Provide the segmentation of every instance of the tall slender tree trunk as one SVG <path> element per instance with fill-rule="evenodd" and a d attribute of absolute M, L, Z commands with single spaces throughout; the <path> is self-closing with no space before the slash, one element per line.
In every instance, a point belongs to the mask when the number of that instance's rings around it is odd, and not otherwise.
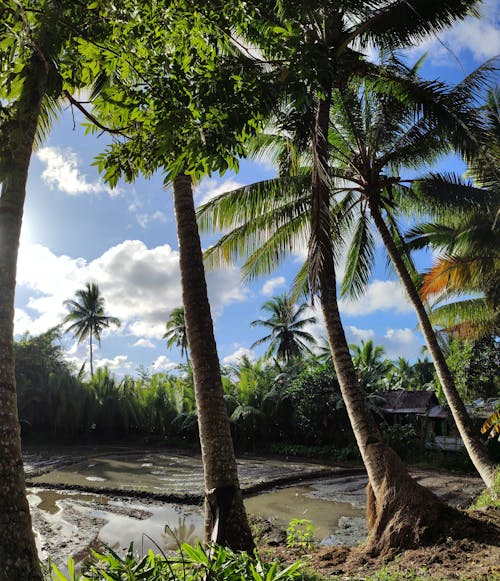
<path fill-rule="evenodd" d="M 326 177 L 328 165 L 328 145 L 327 141 L 330 103 L 329 90 L 325 90 L 326 99 L 319 101 L 312 141 L 313 157 L 311 210 L 312 208 L 310 263 L 317 269 L 310 274 L 311 286 L 317 285 L 333 360 L 342 395 L 355 437 L 369 478 L 367 511 L 370 533 L 366 550 L 373 554 L 382 554 L 431 542 L 444 535 L 451 534 L 459 527 L 464 518 L 457 512 L 443 504 L 433 493 L 417 484 L 410 476 L 398 456 L 384 442 L 366 403 L 365 395 L 358 382 L 338 309 L 335 269 L 331 238 L 330 205 L 330 194 Z"/>
<path fill-rule="evenodd" d="M 205 483 L 205 541 L 213 541 L 236 550 L 253 550 L 254 545 L 242 499 L 228 417 L 223 395 L 219 363 L 208 296 L 199 235 L 194 206 L 191 177 L 181 173 L 173 181 L 174 202 L 178 235 L 183 296 L 188 342 L 193 368 L 196 400 Z"/>
<path fill-rule="evenodd" d="M 35 56 L 30 64 L 30 72 L 26 76 L 25 86 L 18 102 L 13 127 L 9 136 L 9 158 L 2 160 L 1 168 L 7 168 L 0 175 L 2 186 L 0 198 L 0 420 L 0 581 L 41 581 L 42 579 L 26 496 L 16 393 L 13 336 L 14 304 L 18 251 L 29 166 L 45 84 L 46 73 L 42 62 Z"/>
<path fill-rule="evenodd" d="M 491 488 L 494 484 L 495 468 L 473 427 L 465 406 L 456 388 L 454 380 L 439 345 L 432 325 L 408 270 L 374 199 L 369 198 L 369 206 L 371 214 L 392 262 L 411 302 L 416 312 L 419 323 L 434 364 L 437 374 L 447 401 L 460 434 L 469 455 L 473 463 L 487 487 Z"/>
<path fill-rule="evenodd" d="M 91 378 L 92 378 L 94 374 L 93 367 L 93 353 L 92 334 L 92 330 L 90 330 L 89 339 L 89 352 L 90 366 Z"/>

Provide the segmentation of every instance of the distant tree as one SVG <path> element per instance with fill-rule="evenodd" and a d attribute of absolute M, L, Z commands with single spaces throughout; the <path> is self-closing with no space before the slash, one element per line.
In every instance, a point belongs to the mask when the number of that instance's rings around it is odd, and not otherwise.
<path fill-rule="evenodd" d="M 260 319 L 252 321 L 251 326 L 260 326 L 268 329 L 270 333 L 253 343 L 252 348 L 265 343 L 270 343 L 264 357 L 270 358 L 275 355 L 281 361 L 288 362 L 294 358 L 310 353 L 310 349 L 316 342 L 313 336 L 303 328 L 316 322 L 316 317 L 305 317 L 305 311 L 309 308 L 305 302 L 297 306 L 292 298 L 286 294 L 282 294 L 271 299 L 263 304 L 261 309 L 271 316 L 267 319 Z"/>
<path fill-rule="evenodd" d="M 184 307 L 178 307 L 173 309 L 166 324 L 166 331 L 162 338 L 167 340 L 167 346 L 169 349 L 175 346 L 180 348 L 181 353 L 181 357 L 186 357 L 186 363 L 189 364 L 189 356 L 186 327 L 184 311 Z"/>
<path fill-rule="evenodd" d="M 350 347 L 354 366 L 358 375 L 358 378 L 363 387 L 368 391 L 376 391 L 384 387 L 383 380 L 385 376 L 391 368 L 391 363 L 383 357 L 385 353 L 385 348 L 379 345 L 374 345 L 373 341 L 370 339 L 361 341 L 361 345 L 351 344 Z"/>
<path fill-rule="evenodd" d="M 94 376 L 93 363 L 93 337 L 97 340 L 100 346 L 102 332 L 105 328 L 109 328 L 111 324 L 120 327 L 121 323 L 118 318 L 105 315 L 104 306 L 104 298 L 101 296 L 99 288 L 95 283 L 87 283 L 86 288 L 76 291 L 76 298 L 74 299 L 65 301 L 65 305 L 70 308 L 70 312 L 64 319 L 64 324 L 68 324 L 65 331 L 72 333 L 79 343 L 88 338 L 89 338 L 89 355 L 91 375 Z"/>

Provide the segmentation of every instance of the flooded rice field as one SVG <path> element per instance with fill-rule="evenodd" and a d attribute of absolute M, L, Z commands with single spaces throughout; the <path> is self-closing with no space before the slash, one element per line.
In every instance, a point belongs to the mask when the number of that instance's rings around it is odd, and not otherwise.
<path fill-rule="evenodd" d="M 100 450 L 79 448 L 76 452 L 69 450 L 29 450 L 25 455 L 25 467 L 34 527 L 41 558 L 50 557 L 62 565 L 71 554 L 78 560 L 87 556 L 90 547 L 98 547 L 105 544 L 119 550 L 133 542 L 136 550 L 142 553 L 150 548 L 166 551 L 175 550 L 179 542 L 195 542 L 201 535 L 203 478 L 200 458 L 170 451 L 135 451 L 115 449 Z M 304 518 L 313 522 L 318 543 L 355 545 L 364 539 L 367 530 L 364 515 L 366 478 L 362 472 L 307 463 L 252 458 L 239 461 L 239 472 L 248 512 L 269 520 L 284 529 L 292 518 Z M 430 487 L 452 504 L 463 504 L 481 488 L 479 479 L 421 472 L 414 475 L 421 483 Z"/>

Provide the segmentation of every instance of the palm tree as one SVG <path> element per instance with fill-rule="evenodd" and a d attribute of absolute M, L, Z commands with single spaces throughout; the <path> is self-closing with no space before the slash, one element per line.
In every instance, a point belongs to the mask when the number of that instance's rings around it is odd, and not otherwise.
<path fill-rule="evenodd" d="M 405 180 L 399 170 L 431 161 L 450 149 L 444 131 L 452 120 L 440 121 L 438 128 L 433 118 L 426 115 L 415 116 L 413 108 L 390 95 L 378 93 L 365 84 L 353 83 L 334 93 L 330 122 L 331 165 L 328 184 L 331 192 L 343 196 L 324 219 L 330 223 L 334 243 L 337 248 L 348 230 L 352 232 L 352 241 L 348 250 L 346 272 L 341 289 L 355 297 L 361 295 L 371 275 L 374 259 L 374 240 L 371 228 L 373 222 L 381 236 L 388 254 L 415 309 L 447 399 L 467 449 L 476 467 L 488 486 L 492 485 L 494 468 L 472 427 L 465 407 L 458 394 L 412 277 L 414 268 L 397 226 L 397 208 L 431 212 L 452 207 L 454 212 L 465 211 L 491 199 L 491 194 L 467 184 L 446 196 L 441 195 L 443 178 L 435 175 L 419 180 Z M 281 180 L 258 185 L 253 194 L 256 202 L 249 202 L 249 214 L 258 209 L 260 216 L 245 217 L 245 223 L 221 239 L 221 248 L 213 247 L 210 252 L 231 256 L 237 248 L 238 238 L 244 235 L 257 241 L 266 227 L 271 234 L 243 267 L 246 273 L 268 269 L 293 246 L 291 236 L 303 237 L 307 223 L 306 214 L 310 207 L 304 185 L 308 171 L 307 167 L 293 167 L 295 174 L 286 179 L 279 195 L 272 198 L 269 194 L 280 187 Z M 478 123 L 476 111 L 470 103 L 476 91 L 488 77 L 493 64 L 487 63 L 450 91 L 447 98 L 440 90 L 440 99 L 446 98 L 450 105 L 460 110 L 460 125 L 475 127 Z M 417 84 L 416 69 L 409 69 L 392 56 L 387 63 L 393 74 Z M 231 201 L 228 195 L 221 204 L 215 199 L 199 212 L 202 217 L 211 204 L 231 215 Z M 460 146 L 463 150 L 469 136 L 461 127 L 454 135 L 461 135 Z M 219 227 L 223 221 L 222 215 L 215 214 Z M 265 194 L 270 201 L 266 208 L 263 201 Z M 252 187 L 248 187 L 244 193 L 252 194 Z M 241 200 L 242 189 L 234 198 Z M 308 272 L 304 267 L 301 278 Z"/>
<path fill-rule="evenodd" d="M 269 182 L 241 190 L 237 194 L 239 205 L 223 202 L 210 219 L 201 209 L 201 225 L 213 224 L 223 228 L 240 223 L 240 227 L 234 236 L 226 235 L 223 260 L 230 260 L 239 254 L 260 247 L 245 265 L 246 273 L 257 270 L 268 271 L 295 246 L 290 239 L 307 234 L 307 215 L 310 216 L 308 262 L 303 272 L 307 274 L 309 290 L 313 295 L 319 292 L 329 342 L 337 375 L 346 407 L 370 481 L 370 506 L 373 510 L 369 548 L 372 552 L 383 552 L 389 547 L 401 547 L 422 543 L 418 521 L 425 520 L 437 536 L 443 532 L 443 515 L 448 511 L 437 499 L 413 481 L 398 458 L 384 443 L 359 389 L 338 309 L 334 253 L 332 234 L 336 227 L 331 212 L 332 177 L 337 177 L 344 192 L 346 181 L 353 181 L 349 172 L 330 168 L 330 152 L 335 152 L 337 143 L 328 143 L 332 104 L 340 103 L 348 114 L 348 103 L 355 94 L 348 89 L 350 71 L 365 64 L 347 47 L 357 38 L 363 43 L 369 36 L 376 43 L 404 43 L 443 23 L 443 13 L 438 14 L 430 5 L 419 7 L 415 13 L 405 2 L 393 2 L 359 25 L 360 13 L 349 20 L 341 10 L 315 10 L 315 23 L 302 23 L 301 34 L 315 46 L 315 56 L 321 46 L 324 62 L 315 62 L 314 72 L 321 71 L 321 77 L 314 79 L 318 90 L 313 119 L 302 125 L 313 129 L 310 178 L 299 173 L 286 182 L 282 189 L 274 182 L 274 197 L 269 197 Z M 457 135 L 464 136 L 461 115 L 457 111 L 457 97 L 452 95 L 445 109 L 441 95 L 428 110 L 442 113 L 446 108 L 453 113 L 446 121 L 457 127 Z M 384 18 L 394 9 L 413 12 L 400 30 L 393 27 L 400 22 L 399 15 L 391 21 Z M 298 184 L 303 194 L 306 190 L 311 183 L 311 195 L 287 204 L 287 193 Z M 431 96 L 429 87 L 400 77 L 397 86 L 420 87 L 428 100 Z M 368 230 L 362 227 L 358 231 L 356 243 L 362 249 L 362 236 Z M 405 522 L 404 528 L 390 526 L 395 514 L 399 514 L 398 523 Z M 244 207 L 245 194 L 252 190 L 256 197 Z M 391 190 L 391 181 L 384 175 L 384 189 Z M 388 36 L 376 38 L 383 25 Z M 394 90 L 393 76 L 384 78 Z M 426 503 L 433 506 L 431 512 L 421 510 Z M 448 515 L 445 520 L 454 521 L 458 515 Z M 425 17 L 420 21 L 421 13 L 431 18 L 424 24 Z M 489 481 L 490 469 L 482 472 Z M 456 8 L 447 3 L 445 11 Z M 411 21 L 415 16 L 417 21 L 414 29 Z M 349 21 L 349 35 L 344 28 Z M 368 12 L 373 7 L 364 3 Z M 405 149 L 408 159 L 411 150 Z"/>
<path fill-rule="evenodd" d="M 0 64 L 1 105 L 0 110 L 0 180 L 1 184 L 0 207 L 0 351 L 0 479 L 2 483 L 0 492 L 0 579 L 7 581 L 26 579 L 37 581 L 42 579 L 25 490 L 19 425 L 17 412 L 13 349 L 13 324 L 16 271 L 19 242 L 29 165 L 33 148 L 42 142 L 50 127 L 52 118 L 58 110 L 57 102 L 63 93 L 62 79 L 54 64 L 70 39 L 72 27 L 67 24 L 75 21 L 82 25 L 81 30 L 89 30 L 85 7 L 56 0 L 49 0 L 28 10 L 21 4 L 2 3 L 0 26 L 0 38 L 2 45 L 2 57 Z M 77 77 L 73 70 L 72 85 Z"/>
<path fill-rule="evenodd" d="M 263 304 L 261 309 L 271 316 L 266 319 L 258 319 L 251 322 L 251 326 L 258 326 L 266 328 L 271 333 L 253 343 L 252 348 L 269 342 L 269 346 L 265 354 L 266 358 L 276 357 L 286 363 L 295 358 L 311 353 L 310 347 L 316 343 L 314 337 L 303 328 L 317 322 L 314 316 L 303 318 L 304 313 L 309 307 L 306 302 L 297 306 L 292 298 L 285 293 L 271 299 Z"/>
<path fill-rule="evenodd" d="M 167 340 L 167 347 L 172 348 L 173 346 L 180 347 L 182 358 L 185 354 L 187 364 L 189 364 L 189 357 L 184 309 L 183 307 L 178 307 L 173 309 L 166 324 L 166 331 L 162 338 Z"/>
<path fill-rule="evenodd" d="M 108 328 L 112 325 L 121 326 L 121 322 L 118 318 L 105 315 L 104 306 L 104 298 L 101 296 L 99 288 L 95 283 L 86 283 L 85 289 L 79 289 L 76 293 L 75 299 L 65 301 L 65 305 L 70 308 L 70 312 L 64 319 L 63 323 L 68 325 L 65 331 L 72 333 L 79 343 L 89 338 L 89 354 L 91 377 L 94 375 L 93 364 L 93 338 L 97 339 L 99 346 L 101 343 L 101 336 L 104 329 Z"/>
<path fill-rule="evenodd" d="M 384 347 L 378 345 L 374 345 L 373 340 L 362 340 L 361 345 L 351 344 L 350 347 L 353 358 L 353 363 L 358 375 L 359 380 L 366 391 L 376 391 L 382 387 L 382 380 L 391 367 L 391 363 L 387 360 L 383 358 L 385 351 Z"/>

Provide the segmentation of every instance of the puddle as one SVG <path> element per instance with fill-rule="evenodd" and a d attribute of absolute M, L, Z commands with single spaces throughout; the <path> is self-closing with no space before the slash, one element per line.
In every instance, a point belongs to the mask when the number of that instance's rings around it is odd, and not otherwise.
<path fill-rule="evenodd" d="M 275 519 L 278 524 L 285 528 L 293 518 L 310 520 L 315 528 L 315 536 L 318 540 L 322 540 L 331 535 L 339 525 L 339 518 L 344 517 L 364 517 L 365 511 L 361 508 L 355 508 L 350 502 L 339 502 L 313 497 L 316 490 L 313 484 L 309 486 L 293 486 L 258 495 L 245 500 L 245 505 L 249 513 L 258 515 L 268 519 Z"/>

